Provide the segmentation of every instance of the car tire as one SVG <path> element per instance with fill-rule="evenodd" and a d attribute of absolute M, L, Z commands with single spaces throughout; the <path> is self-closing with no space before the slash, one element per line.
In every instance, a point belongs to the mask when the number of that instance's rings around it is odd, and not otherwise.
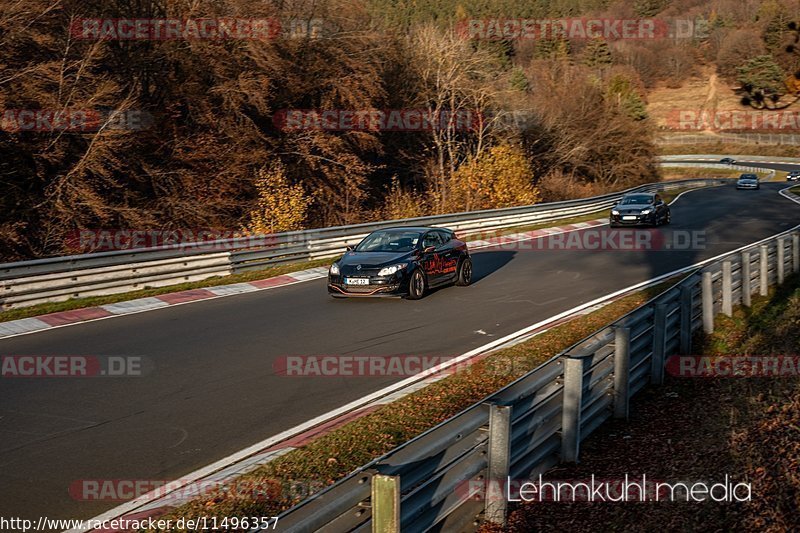
<path fill-rule="evenodd" d="M 470 258 L 466 258 L 459 265 L 456 283 L 457 286 L 467 286 L 471 284 L 472 278 L 472 262 Z"/>
<path fill-rule="evenodd" d="M 412 300 L 417 300 L 422 298 L 425 294 L 427 283 L 424 275 L 420 269 L 418 269 L 413 272 L 409 281 L 409 285 L 407 299 Z"/>

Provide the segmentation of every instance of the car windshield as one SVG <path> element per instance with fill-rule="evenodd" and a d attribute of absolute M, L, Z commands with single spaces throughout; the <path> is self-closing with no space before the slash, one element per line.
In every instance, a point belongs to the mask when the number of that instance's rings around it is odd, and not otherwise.
<path fill-rule="evenodd" d="M 645 204 L 651 204 L 653 197 L 649 195 L 632 195 L 628 196 L 625 196 L 620 203 L 620 205 Z"/>
<path fill-rule="evenodd" d="M 757 180 L 757 176 L 753 175 L 742 175 L 740 178 L 740 180 Z"/>
<path fill-rule="evenodd" d="M 409 252 L 414 250 L 421 236 L 420 231 L 383 230 L 375 232 L 366 237 L 354 250 L 358 252 Z"/>

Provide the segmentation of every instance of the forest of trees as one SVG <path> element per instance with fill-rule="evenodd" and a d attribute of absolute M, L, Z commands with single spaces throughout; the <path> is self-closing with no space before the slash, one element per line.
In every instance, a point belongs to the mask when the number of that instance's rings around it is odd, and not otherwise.
<path fill-rule="evenodd" d="M 655 180 L 658 170 L 645 106 L 647 90 L 658 83 L 680 84 L 704 61 L 720 61 L 720 70 L 735 76 L 748 55 L 777 53 L 785 36 L 784 23 L 797 13 L 794 2 L 655 0 L 412 1 L 362 0 L 271 1 L 235 0 L 0 0 L 0 108 L 4 111 L 0 139 L 0 261 L 69 253 L 69 235 L 80 229 L 112 228 L 133 229 L 224 228 L 246 232 L 266 232 L 355 223 L 378 219 L 511 206 L 589 195 Z M 573 17 L 585 15 L 630 18 L 656 16 L 708 19 L 709 31 L 694 38 L 644 41 L 469 40 L 454 30 L 460 20 L 484 17 Z M 71 30 L 81 19 L 211 19 L 224 17 L 284 21 L 284 28 L 271 39 L 192 39 L 146 40 L 81 39 Z M 275 117 L 289 110 L 388 110 L 392 109 L 464 112 L 476 118 L 471 128 L 445 127 L 414 131 L 283 129 Z M 86 132 L 63 129 L 21 131 L 9 125 L 18 110 L 102 110 L 100 126 Z M 145 116 L 138 128 L 113 127 L 102 120 L 109 116 Z M 313 20 L 315 31 L 283 31 Z M 780 69 L 792 69 L 791 60 L 781 60 Z"/>

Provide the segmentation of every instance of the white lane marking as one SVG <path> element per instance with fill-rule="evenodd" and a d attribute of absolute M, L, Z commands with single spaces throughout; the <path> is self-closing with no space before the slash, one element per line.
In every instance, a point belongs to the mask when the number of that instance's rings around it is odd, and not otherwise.
<path fill-rule="evenodd" d="M 319 268 L 305 270 L 288 274 L 285 275 L 299 281 L 304 281 L 314 279 L 318 279 L 321 277 L 327 276 L 328 268 L 323 267 Z"/>
<path fill-rule="evenodd" d="M 50 329 L 52 326 L 36 318 L 26 318 L 7 322 L 0 322 L 0 337 L 10 337 L 33 332 L 45 329 Z"/>
<path fill-rule="evenodd" d="M 169 306 L 170 304 L 164 301 L 154 297 L 150 297 L 100 306 L 103 309 L 115 315 L 120 315 L 156 309 Z"/>
<path fill-rule="evenodd" d="M 236 283 L 238 284 L 225 285 L 214 287 L 207 287 L 206 290 L 218 296 L 222 296 L 252 292 L 259 290 L 258 288 L 248 283 Z"/>

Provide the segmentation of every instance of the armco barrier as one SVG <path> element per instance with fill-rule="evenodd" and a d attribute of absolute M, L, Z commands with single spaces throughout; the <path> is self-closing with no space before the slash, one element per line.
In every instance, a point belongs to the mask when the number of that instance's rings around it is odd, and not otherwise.
<path fill-rule="evenodd" d="M 584 199 L 503 209 L 469 212 L 275 234 L 256 238 L 243 238 L 183 244 L 156 248 L 105 252 L 0 264 L 0 310 L 103 294 L 112 294 L 153 287 L 159 287 L 264 268 L 276 264 L 333 257 L 344 252 L 346 246 L 358 243 L 367 234 L 378 229 L 401 225 L 446 226 L 462 234 L 533 224 L 600 211 L 611 207 L 625 192 L 666 190 L 685 187 L 696 187 L 726 183 L 721 179 L 694 179 L 645 185 L 621 192 Z"/>
<path fill-rule="evenodd" d="M 666 358 L 675 354 L 692 355 L 692 334 L 701 329 L 713 332 L 715 313 L 730 313 L 733 305 L 749 305 L 752 292 L 764 293 L 790 273 L 800 272 L 800 235 L 795 228 L 732 253 L 688 273 L 684 279 L 655 298 L 583 340 L 487 398 L 360 469 L 284 513 L 279 518 L 282 532 L 336 532 L 369 531 L 391 532 L 455 531 L 474 527 L 482 518 L 502 525 L 506 519 L 506 498 L 471 498 L 470 488 L 482 488 L 487 481 L 537 477 L 559 462 L 578 461 L 581 442 L 610 417 L 627 418 L 631 398 L 649 383 L 663 383 Z"/>

